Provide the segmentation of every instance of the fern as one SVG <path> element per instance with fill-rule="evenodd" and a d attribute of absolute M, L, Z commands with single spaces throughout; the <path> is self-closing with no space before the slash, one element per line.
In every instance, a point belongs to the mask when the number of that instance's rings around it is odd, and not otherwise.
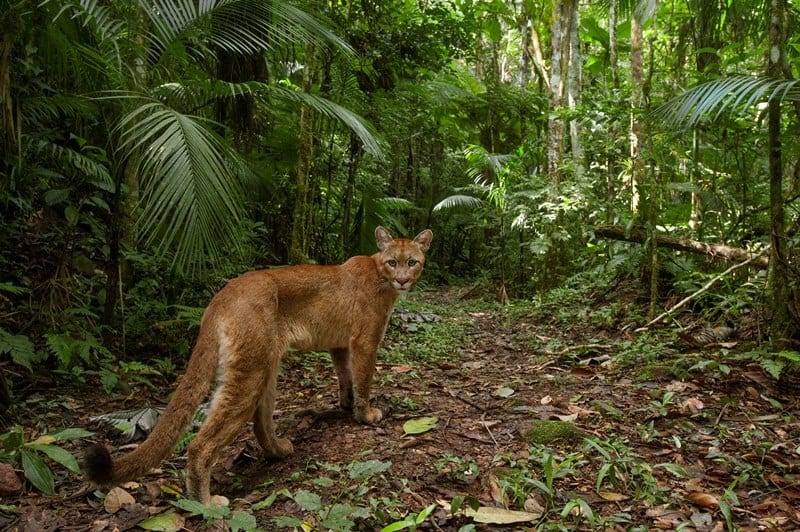
<path fill-rule="evenodd" d="M 775 380 L 779 379 L 782 372 L 786 365 L 787 364 L 783 361 L 773 358 L 769 358 L 761 361 L 761 365 L 767 373 L 769 373 Z"/>
<path fill-rule="evenodd" d="M 60 369 L 71 369 L 77 366 L 81 361 L 86 367 L 96 366 L 101 356 L 104 359 L 113 359 L 111 352 L 101 344 L 97 339 L 92 336 L 77 339 L 67 333 L 60 334 L 46 334 L 45 336 L 49 349 L 58 359 Z"/>
<path fill-rule="evenodd" d="M 6 282 L 2 282 L 0 285 L 0 291 L 6 292 L 13 295 L 23 295 L 31 291 L 27 288 L 15 285 L 12 283 Z"/>
<path fill-rule="evenodd" d="M 13 335 L 4 329 L 0 327 L 0 354 L 10 354 L 13 361 L 31 371 L 33 371 L 31 364 L 44 360 L 47 356 L 38 353 L 30 339 L 24 335 Z"/>

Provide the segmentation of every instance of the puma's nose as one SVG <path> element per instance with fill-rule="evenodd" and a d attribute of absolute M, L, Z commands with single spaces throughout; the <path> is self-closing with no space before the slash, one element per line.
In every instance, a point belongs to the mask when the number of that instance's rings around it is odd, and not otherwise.
<path fill-rule="evenodd" d="M 406 285 L 409 282 L 410 278 L 408 277 L 400 277 L 396 278 L 397 283 L 402 287 Z"/>

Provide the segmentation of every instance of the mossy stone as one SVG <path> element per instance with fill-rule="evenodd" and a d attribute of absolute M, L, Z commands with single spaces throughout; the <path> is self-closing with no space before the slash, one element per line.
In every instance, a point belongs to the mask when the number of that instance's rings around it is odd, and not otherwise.
<path fill-rule="evenodd" d="M 576 440 L 584 438 L 584 433 L 572 423 L 558 420 L 534 420 L 524 423 L 518 427 L 519 432 L 525 441 L 529 443 L 545 445 L 558 440 Z"/>

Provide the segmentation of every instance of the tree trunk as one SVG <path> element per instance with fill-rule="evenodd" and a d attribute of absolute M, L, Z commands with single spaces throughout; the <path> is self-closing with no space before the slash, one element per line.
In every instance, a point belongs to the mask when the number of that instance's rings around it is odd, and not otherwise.
<path fill-rule="evenodd" d="M 558 0 L 554 9 L 554 19 L 551 32 L 551 44 L 552 48 L 550 78 L 549 84 L 550 92 L 550 111 L 548 115 L 548 126 L 546 144 L 546 158 L 547 172 L 549 179 L 552 183 L 560 183 L 560 172 L 563 150 L 564 122 L 557 114 L 559 110 L 563 105 L 564 90 L 563 69 L 564 65 L 563 61 L 565 44 L 565 27 L 569 22 L 563 15 L 566 8 L 565 4 L 569 4 L 571 0 Z"/>
<path fill-rule="evenodd" d="M 768 276 L 773 315 L 770 331 L 773 339 L 780 342 L 797 334 L 797 324 L 793 323 L 789 304 L 792 291 L 789 275 L 783 194 L 783 174 L 780 121 L 781 117 L 780 100 L 773 98 L 768 103 L 768 138 L 770 181 L 769 185 L 770 195 L 770 234 L 771 238 L 770 267 Z M 776 79 L 782 77 L 782 58 L 785 52 L 786 37 L 784 21 L 788 9 L 786 0 L 770 0 L 769 34 L 770 50 L 768 57 L 767 74 Z"/>
<path fill-rule="evenodd" d="M 643 99 L 643 36 L 642 23 L 635 14 L 631 20 L 631 80 L 632 84 L 631 93 L 630 147 L 631 169 L 630 181 L 631 195 L 631 210 L 638 214 L 641 200 L 641 190 L 644 173 L 644 165 L 641 157 L 640 146 L 642 127 L 639 117 Z"/>
<path fill-rule="evenodd" d="M 708 255 L 714 258 L 742 261 L 752 259 L 760 254 L 755 254 L 746 249 L 732 247 L 720 244 L 713 244 L 685 238 L 656 234 L 654 237 L 660 247 L 695 253 Z M 629 229 L 622 225 L 598 226 L 593 232 L 596 237 L 632 242 L 643 244 L 651 237 L 646 228 L 636 227 Z M 760 259 L 753 260 L 752 264 L 761 268 L 767 268 L 770 261 L 768 257 L 762 255 Z"/>
<path fill-rule="evenodd" d="M 609 60 L 613 86 L 614 90 L 618 91 L 620 87 L 617 57 L 617 25 L 618 21 L 617 8 L 617 0 L 610 0 L 609 7 Z"/>
<path fill-rule="evenodd" d="M 310 222 L 311 210 L 310 183 L 313 166 L 313 114 L 311 109 L 304 105 L 300 109 L 299 126 L 298 151 L 299 152 L 295 185 L 295 202 L 293 212 L 293 221 L 288 259 L 290 263 L 302 263 L 308 261 L 308 256 L 311 226 Z M 313 45 L 307 44 L 305 50 L 305 61 L 303 77 L 303 90 L 309 92 L 313 84 L 315 64 L 315 53 Z"/>
<path fill-rule="evenodd" d="M 582 69 L 583 60 L 581 56 L 579 34 L 579 15 L 576 2 L 571 14 L 569 41 L 569 58 L 568 65 L 567 102 L 571 111 L 575 111 L 581 102 Z M 576 173 L 579 178 L 584 172 L 584 153 L 578 120 L 572 119 L 569 124 L 571 151 L 572 159 L 576 169 Z"/>

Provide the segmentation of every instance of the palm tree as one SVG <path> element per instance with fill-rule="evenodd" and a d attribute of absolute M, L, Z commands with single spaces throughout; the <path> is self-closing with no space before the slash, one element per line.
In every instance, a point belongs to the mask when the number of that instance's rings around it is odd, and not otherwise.
<path fill-rule="evenodd" d="M 312 43 L 331 47 L 350 55 L 350 47 L 306 13 L 288 3 L 257 0 L 141 0 L 131 3 L 101 3 L 94 0 L 46 0 L 43 4 L 54 24 L 47 30 L 55 47 L 47 51 L 50 61 L 63 62 L 58 71 L 67 71 L 69 63 L 77 66 L 73 86 L 100 107 L 103 119 L 99 135 L 105 135 L 105 147 L 113 191 L 106 313 L 115 306 L 121 247 L 131 220 L 135 220 L 135 240 L 132 233 L 126 238 L 171 259 L 176 270 L 192 273 L 219 260 L 238 245 L 244 211 L 243 179 L 248 173 L 247 166 L 225 133 L 224 126 L 212 120 L 215 102 L 245 95 L 266 100 L 279 98 L 300 104 L 342 121 L 355 132 L 369 152 L 379 153 L 379 144 L 369 127 L 355 114 L 331 102 L 288 87 L 258 81 L 224 82 L 213 78 L 214 63 L 222 52 L 229 57 L 237 54 L 262 55 L 277 48 Z"/>
<path fill-rule="evenodd" d="M 779 339 L 793 337 L 800 328 L 800 317 L 798 305 L 800 288 L 797 284 L 800 273 L 797 269 L 798 250 L 792 247 L 785 224 L 783 184 L 784 180 L 781 158 L 781 102 L 800 103 L 800 80 L 786 80 L 773 77 L 729 76 L 703 83 L 664 104 L 654 112 L 654 117 L 663 119 L 669 124 L 694 127 L 706 121 L 713 121 L 725 112 L 750 113 L 754 107 L 766 104 L 767 110 L 770 181 L 770 218 L 771 224 L 770 269 L 769 278 L 774 316 L 771 324 L 773 337 Z M 800 218 L 795 224 L 800 225 Z"/>

